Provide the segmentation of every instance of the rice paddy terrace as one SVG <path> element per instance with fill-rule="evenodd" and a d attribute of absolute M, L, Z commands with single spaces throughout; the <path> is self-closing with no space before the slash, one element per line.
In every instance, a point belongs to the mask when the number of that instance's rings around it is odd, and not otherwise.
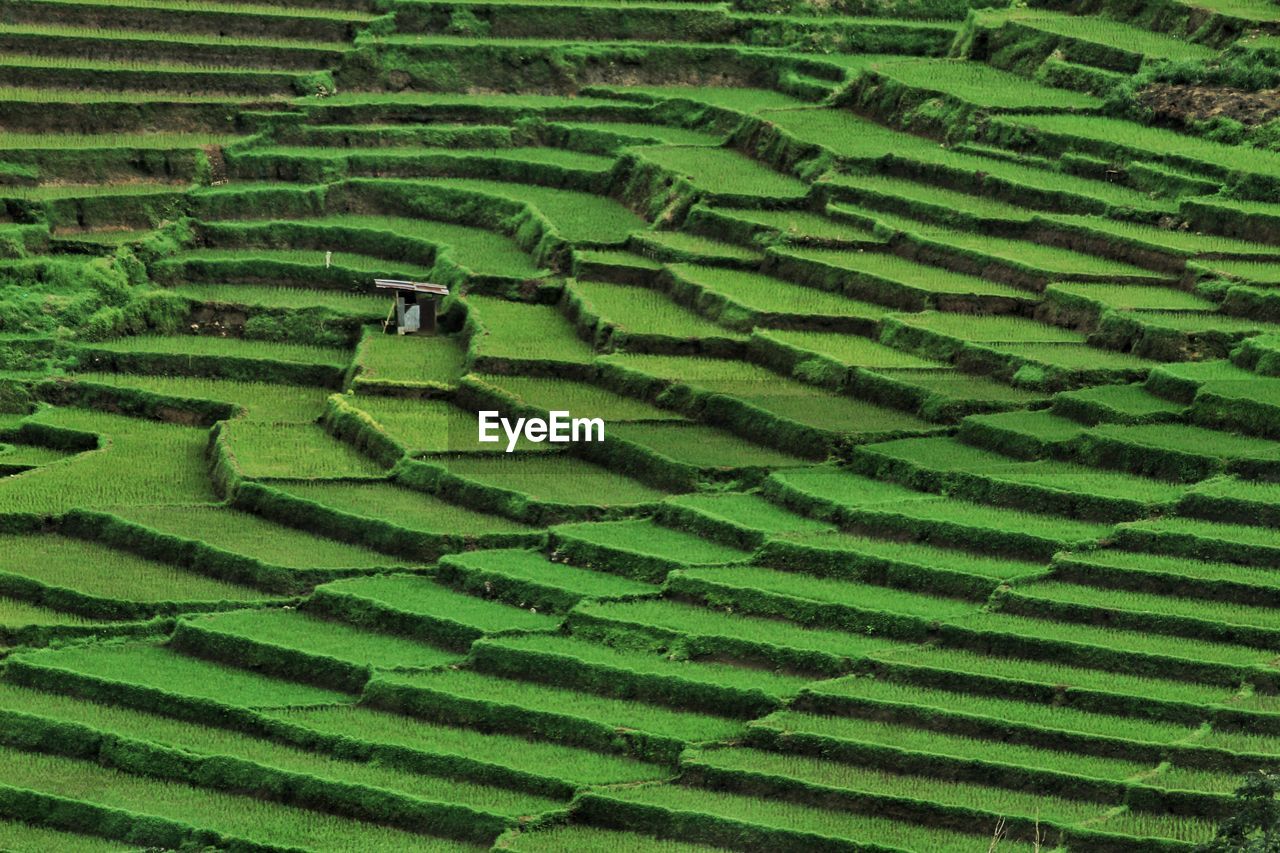
<path fill-rule="evenodd" d="M 142 849 L 636 851 L 1185 851 L 1211 839 L 1245 771 L 1280 765 L 1280 158 L 1267 112 L 1205 119 L 1197 99 L 1278 87 L 1280 6 L 1268 0 L 1037 0 L 1028 7 L 969 9 L 962 3 L 543 0 L 7 0 L 0 9 L 0 787 L 0 849 L 20 851 Z M 511 453 L 476 440 L 477 410 L 532 417 L 556 408 L 606 420 L 606 441 L 565 447 L 524 441 Z M 438 337 L 385 336 L 374 276 L 436 281 L 451 287 Z"/>

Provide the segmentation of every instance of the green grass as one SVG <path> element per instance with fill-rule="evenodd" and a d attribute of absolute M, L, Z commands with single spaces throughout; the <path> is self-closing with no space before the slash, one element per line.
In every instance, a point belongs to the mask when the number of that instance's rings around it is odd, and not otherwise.
<path fill-rule="evenodd" d="M 457 341 L 451 337 L 418 335 L 407 336 L 387 335 L 374 330 L 365 334 L 356 351 L 355 360 L 361 379 L 393 382 L 453 384 L 463 372 L 465 353 Z M 388 303 L 381 300 L 384 318 Z"/>
<path fill-rule="evenodd" d="M 628 93 L 645 94 L 659 99 L 678 98 L 693 100 L 727 109 L 749 113 L 761 112 L 765 110 L 806 106 L 807 103 L 777 91 L 767 89 L 711 86 L 629 86 L 622 90 Z"/>
<path fill-rule="evenodd" d="M 748 552 L 726 546 L 674 528 L 660 526 L 648 519 L 561 525 L 553 528 L 556 537 L 571 542 L 580 542 L 607 550 L 656 557 L 689 565 L 722 565 L 742 561 L 750 556 Z"/>
<path fill-rule="evenodd" d="M 1280 578 L 1274 570 L 1264 567 L 1257 568 L 1231 563 L 1206 561 L 1184 557 L 1104 548 L 1086 552 L 1073 552 L 1062 555 L 1063 559 L 1114 570 L 1118 573 L 1151 573 L 1207 581 L 1224 581 L 1268 587 L 1280 587 Z"/>
<path fill-rule="evenodd" d="M 623 243 L 631 232 L 647 227 L 645 220 L 614 199 L 579 191 L 521 183 L 469 178 L 442 178 L 429 181 L 433 185 L 469 190 L 528 203 L 544 215 L 563 238 L 572 242 Z M 613 124 L 601 125 L 593 122 L 585 127 L 611 129 Z M 664 131 L 673 129 L 659 128 Z"/>
<path fill-rule="evenodd" d="M 0 784 L 33 790 L 70 799 L 77 799 L 141 816 L 150 815 L 263 844 L 288 848 L 335 847 L 375 851 L 450 851 L 475 850 L 472 846 L 300 808 L 286 806 L 252 797 L 232 794 L 141 776 L 134 776 L 87 762 L 57 756 L 24 752 L 0 747 Z"/>
<path fill-rule="evenodd" d="M 735 305 L 751 311 L 807 317 L 861 317 L 877 319 L 885 314 L 887 309 L 880 306 L 846 297 L 839 294 L 800 285 L 760 273 L 693 264 L 672 264 L 669 271 L 677 278 L 723 296 Z"/>
<path fill-rule="evenodd" d="M 661 421 L 682 422 L 684 418 L 668 410 L 662 409 L 638 399 L 626 397 L 590 383 L 559 378 L 497 375 L 478 375 L 477 379 L 507 392 L 526 404 L 545 411 L 562 410 L 604 418 L 610 424 L 629 421 Z"/>
<path fill-rule="evenodd" d="M 0 572 L 22 576 L 47 586 L 74 590 L 85 594 L 129 601 L 152 602 L 183 601 L 254 601 L 263 598 L 263 594 L 252 589 L 183 570 L 171 565 L 105 546 L 92 541 L 51 534 L 10 535 L 0 535 Z"/>
<path fill-rule="evenodd" d="M 757 495 L 737 492 L 717 493 L 692 493 L 670 497 L 665 503 L 690 510 L 700 515 L 727 522 L 741 528 L 764 531 L 775 534 L 809 535 L 828 532 L 833 529 L 830 525 L 791 512 Z"/>
<path fill-rule="evenodd" d="M 213 262 L 222 261 L 239 262 L 254 261 L 294 265 L 319 270 L 325 268 L 325 251 L 319 249 L 242 247 L 238 248 L 202 248 L 183 251 L 169 257 L 168 262 L 180 264 L 187 261 L 202 261 Z M 422 281 L 430 281 L 432 272 L 429 268 L 418 264 L 347 252 L 333 252 L 330 259 L 332 266 L 353 271 L 370 277 L 394 273 L 407 276 Z"/>
<path fill-rule="evenodd" d="M 872 368 L 876 374 L 897 382 L 921 389 L 929 394 L 952 400 L 992 403 L 1012 403 L 1024 406 L 1046 400 L 1046 393 L 1014 386 L 980 375 L 967 373 L 950 367 L 932 369 L 892 368 Z"/>
<path fill-rule="evenodd" d="M 605 121 L 594 122 L 556 121 L 555 125 L 576 130 L 586 130 L 632 137 L 643 140 L 655 140 L 664 144 L 719 146 L 723 141 L 723 135 L 664 124 L 649 124 L 637 122 Z"/>
<path fill-rule="evenodd" d="M 84 372 L 73 376 L 78 380 L 117 387 L 137 389 L 163 395 L 196 400 L 212 400 L 233 404 L 244 408 L 248 419 L 274 423 L 315 421 L 322 412 L 325 400 L 331 392 L 325 388 L 219 379 Z"/>
<path fill-rule="evenodd" d="M 605 572 L 601 572 L 552 561 L 539 552 L 519 549 L 497 549 L 450 555 L 441 558 L 440 563 L 467 576 L 473 576 L 501 592 L 502 583 L 530 584 L 538 588 L 554 590 L 583 598 L 623 598 L 639 595 L 650 595 L 659 591 L 657 586 Z"/>
<path fill-rule="evenodd" d="M 1086 667 L 1059 661 L 1026 659 L 932 646 L 916 646 L 875 653 L 875 658 L 938 672 L 954 673 L 957 678 L 972 676 L 982 679 L 999 679 L 1028 682 L 1054 688 L 1065 687 L 1197 705 L 1221 704 L 1230 699 L 1234 691 L 1229 688 L 1190 681 L 1158 678 Z"/>
<path fill-rule="evenodd" d="M 926 210 L 940 210 L 988 219 L 1012 222 L 1029 222 L 1036 215 L 1035 211 L 993 198 L 906 179 L 880 175 L 837 175 L 828 179 L 830 186 L 857 189 L 860 203 L 878 209 L 897 205 L 899 200 L 920 205 Z"/>
<path fill-rule="evenodd" d="M 902 797 L 1011 816 L 1037 816 L 1047 821 L 1072 823 L 1100 816 L 1107 807 L 1102 804 L 1040 793 L 936 778 L 928 775 L 913 775 L 790 753 L 765 751 L 741 747 L 729 747 L 704 751 L 696 755 L 695 763 L 730 772 L 779 777 L 828 788 L 894 798 Z"/>
<path fill-rule="evenodd" d="M 1202 620 L 1216 623 L 1251 626 L 1272 630 L 1280 629 L 1280 610 L 1270 607 L 1211 601 L 1196 598 L 1102 588 L 1079 584 L 1044 581 L 1017 587 L 1018 594 L 1032 599 L 1032 607 L 1036 600 L 1079 605 L 1098 609 L 1103 612 L 1133 612 Z"/>
<path fill-rule="evenodd" d="M 889 347 L 869 339 L 839 333 L 808 331 L 772 330 L 760 334 L 763 338 L 776 341 L 793 348 L 825 357 L 847 366 L 871 369 L 884 368 L 937 368 L 940 363 Z"/>
<path fill-rule="evenodd" d="M 704 814 L 751 825 L 801 834 L 801 838 L 815 835 L 845 839 L 853 843 L 877 844 L 894 848 L 936 851 L 940 853 L 969 853 L 989 844 L 992 828 L 980 819 L 971 823 L 971 834 L 842 810 L 828 810 L 772 798 L 747 796 L 679 785 L 656 785 L 612 790 L 601 796 L 623 802 L 651 806 L 668 813 L 697 815 Z M 1027 845 L 1008 845 L 1012 850 L 1031 849 Z"/>
<path fill-rule="evenodd" d="M 282 424 L 252 421 L 230 421 L 223 426 L 221 433 L 235 461 L 246 476 L 252 478 L 288 477 L 309 479 L 330 477 L 363 478 L 383 476 L 386 472 L 381 466 L 362 454 L 353 446 L 335 438 L 315 424 Z"/>
<path fill-rule="evenodd" d="M 56 850 L 62 853 L 122 853 L 135 850 L 134 846 L 104 838 L 78 834 L 73 832 L 6 819 L 0 821 L 0 847 L 20 853 L 50 850 Z"/>
<path fill-rule="evenodd" d="M 1138 762 L 984 739 L 895 723 L 847 717 L 824 716 L 796 711 L 779 711 L 763 719 L 761 725 L 785 731 L 829 738 L 835 741 L 849 741 L 964 760 L 980 760 L 1059 772 L 1088 778 L 1123 781 L 1153 768 L 1149 765 Z"/>
<path fill-rule="evenodd" d="M 1101 385 L 1059 394 L 1058 399 L 1077 401 L 1104 414 L 1103 420 L 1137 420 L 1155 417 L 1174 417 L 1183 412 L 1185 407 L 1150 393 L 1140 384 L 1123 384 L 1119 385 Z"/>
<path fill-rule="evenodd" d="M 866 242 L 879 240 L 873 233 L 854 224 L 807 210 L 781 210 L 717 207 L 710 207 L 716 215 L 762 226 L 777 231 L 784 239 L 810 239 Z"/>
<path fill-rule="evenodd" d="M 61 626 L 82 627 L 102 623 L 69 613 L 66 613 L 14 599 L 0 596 L 0 627 L 19 628 L 30 626 Z"/>
<path fill-rule="evenodd" d="M 1034 110 L 1038 111 L 1099 108 L 1103 105 L 1101 99 L 1086 94 L 1045 87 L 1018 76 L 981 63 L 959 60 L 916 59 L 880 63 L 872 66 L 872 70 L 907 86 L 947 94 L 974 105 L 999 110 Z"/>
<path fill-rule="evenodd" d="M 907 711 L 920 709 L 944 719 L 956 715 L 956 728 L 962 728 L 961 716 L 978 716 L 992 720 L 1108 738 L 1122 738 L 1144 742 L 1167 744 L 1187 738 L 1196 733 L 1196 726 L 1110 714 L 1095 713 L 1067 706 L 1021 701 L 1006 698 L 899 683 L 879 678 L 853 676 L 812 685 L 810 691 L 823 698 L 846 699 L 875 706 L 884 705 L 884 713 L 891 713 L 893 706 L 908 706 Z M 860 712 L 857 705 L 851 705 L 851 713 L 873 716 L 874 712 Z"/>
<path fill-rule="evenodd" d="M 611 727 L 621 727 L 691 743 L 714 741 L 736 736 L 742 729 L 737 721 L 649 704 L 606 697 L 558 687 L 485 675 L 465 670 L 454 670 L 415 674 L 381 676 L 379 680 L 396 686 L 510 706 L 517 715 L 521 709 L 542 714 L 577 717 Z"/>
<path fill-rule="evenodd" d="M 431 534 L 473 534 L 526 532 L 534 529 L 518 522 L 452 504 L 428 494 L 388 483 L 306 482 L 274 484 L 286 493 L 355 515 L 387 521 L 410 530 Z"/>
<path fill-rule="evenodd" d="M 998 580 L 1008 580 L 1022 576 L 1041 573 L 1047 567 L 1033 562 L 1003 558 L 993 555 L 942 547 L 925 543 L 873 538 L 866 535 L 842 532 L 802 533 L 785 532 L 779 538 L 815 548 L 849 552 L 864 557 L 938 570 L 962 572 Z"/>
<path fill-rule="evenodd" d="M 1112 531 L 1112 525 L 1056 516 L 1002 508 L 952 499 L 913 500 L 879 505 L 871 508 L 893 516 L 918 521 L 933 522 L 946 522 L 967 527 L 1013 533 L 1024 533 L 1060 541 L 1064 543 L 1102 539 Z"/>
<path fill-rule="evenodd" d="M 1053 215 L 1045 217 L 1052 222 L 1059 222 L 1109 236 L 1179 253 L 1202 254 L 1280 254 L 1276 247 L 1203 232 L 1179 230 L 1097 216 L 1069 215 Z M 1192 48 L 1192 42 L 1178 42 Z"/>
<path fill-rule="evenodd" d="M 714 194 L 739 196 L 754 195 L 775 198 L 801 198 L 807 195 L 809 188 L 804 182 L 771 169 L 734 150 L 725 148 L 679 147 L 655 147 L 639 149 L 638 156 L 680 176 L 686 177 L 698 188 Z"/>
<path fill-rule="evenodd" d="M 184 697 L 252 708 L 262 708 L 343 703 L 352 700 L 344 694 L 300 683 L 271 678 L 246 670 L 180 654 L 164 647 L 148 643 L 129 642 L 125 643 L 88 645 L 57 650 L 26 653 L 21 658 L 30 664 L 54 671 L 62 670 L 95 679 L 127 683 L 162 690 Z"/>
<path fill-rule="evenodd" d="M 378 764 L 333 757 L 320 750 L 291 747 L 241 733 L 53 693 L 43 693 L 24 688 L 0 685 L 0 709 L 41 716 L 47 720 L 83 724 L 121 737 L 158 744 L 202 755 L 229 756 L 316 778 L 370 786 L 434 802 L 453 802 L 514 817 L 535 814 L 563 806 L 555 800 L 507 789 L 453 780 Z"/>
<path fill-rule="evenodd" d="M 551 631 L 559 627 L 559 619 L 502 603 L 459 593 L 428 578 L 416 575 L 378 575 L 334 582 L 321 587 L 329 594 L 343 601 L 342 605 L 357 613 L 369 607 L 371 601 L 375 607 L 391 609 L 401 613 L 421 614 L 429 618 L 440 617 L 484 633 L 512 631 Z"/>
<path fill-rule="evenodd" d="M 332 290 L 324 290 L 282 286 L 189 283 L 178 286 L 174 292 L 193 301 L 264 308 L 297 310 L 309 308 L 321 308 L 346 316 L 382 319 L 387 315 L 388 300 L 380 296 Z"/>
<path fill-rule="evenodd" d="M 1013 357 L 1035 363 L 1064 369 L 1089 371 L 1106 370 L 1122 371 L 1128 373 L 1150 369 L 1157 366 L 1158 362 L 1127 353 L 1071 342 L 1002 343 L 997 344 L 999 351 Z"/>
<path fill-rule="evenodd" d="M 456 451 L 480 451 L 499 452 L 507 446 L 505 438 L 500 444 L 483 444 L 478 442 L 478 418 L 476 413 L 464 410 L 443 399 L 424 399 L 413 397 L 395 397 L 376 394 L 358 394 L 346 399 L 350 405 L 366 413 L 393 438 L 415 455 Z M 551 450 L 548 444 L 536 444 L 522 439 L 518 445 L 521 450 Z"/>
<path fill-rule="evenodd" d="M 575 280 L 568 285 L 570 292 L 580 298 L 586 311 L 631 334 L 682 339 L 712 338 L 742 340 L 742 335 L 711 321 L 676 303 L 662 292 L 648 287 L 616 284 L 606 282 Z"/>
<path fill-rule="evenodd" d="M 556 361 L 583 364 L 593 357 L 592 347 L 580 338 L 568 320 L 553 307 L 514 302 L 492 297 L 469 295 L 465 299 L 470 313 L 482 329 L 471 343 L 477 355 L 489 358 Z"/>
<path fill-rule="evenodd" d="M 616 853 L 718 853 L 721 848 L 646 835 L 636 832 L 606 829 L 582 824 L 566 824 L 522 832 L 503 841 L 503 849 L 519 853 L 560 853 L 567 850 L 607 850 Z"/>
<path fill-rule="evenodd" d="M 431 754 L 457 756 L 482 763 L 513 768 L 541 776 L 565 781 L 576 786 L 644 781 L 667 776 L 664 768 L 618 755 L 596 752 L 550 741 L 531 740 L 504 732 L 486 732 L 441 724 L 366 707 L 331 706 L 325 707 L 286 709 L 271 712 L 271 716 L 327 734 L 345 737 L 358 742 L 389 745 Z"/>
<path fill-rule="evenodd" d="M 106 133 L 100 134 L 0 132 L 0 149 L 11 150 L 70 150 L 119 148 L 164 150 L 229 145 L 246 138 L 242 136 L 223 134 L 159 131 L 154 133 Z"/>
<path fill-rule="evenodd" d="M 608 685 L 612 678 L 609 671 L 622 671 L 622 677 L 650 676 L 782 697 L 793 697 L 809 681 L 805 676 L 767 672 L 752 668 L 734 666 L 723 663 L 674 660 L 667 656 L 645 651 L 635 651 L 569 636 L 544 634 L 538 635 L 530 634 L 486 639 L 481 641 L 488 649 L 543 657 L 546 666 L 539 668 L 543 674 L 557 671 L 557 659 L 570 659 L 594 668 L 602 685 Z M 679 690 L 663 690 L 669 697 L 666 701 L 679 707 Z"/>
<path fill-rule="evenodd" d="M 726 261 L 740 261 L 759 262 L 763 256 L 758 249 L 688 232 L 671 230 L 638 231 L 634 236 L 642 238 L 642 251 L 648 252 L 650 245 L 657 247 L 657 251 L 652 253 L 659 257 L 669 254 L 675 254 L 678 260 L 688 259 L 718 263 Z"/>
<path fill-rule="evenodd" d="M 707 591 L 708 603 L 725 603 L 728 610 L 752 611 L 752 601 L 756 593 L 761 593 L 783 606 L 792 601 L 849 608 L 848 621 L 861 618 L 859 611 L 872 611 L 879 614 L 908 616 L 931 621 L 951 620 L 974 612 L 978 604 L 852 581 L 812 576 L 798 572 L 782 571 L 756 566 L 738 566 L 729 571 L 714 569 L 682 569 L 679 576 L 695 581 Z"/>
<path fill-rule="evenodd" d="M 951 294 L 970 294 L 1026 298 L 1025 291 L 978 277 L 916 262 L 888 253 L 837 249 L 789 248 L 783 250 L 783 254 L 823 264 L 873 279 L 927 292 Z"/>
<path fill-rule="evenodd" d="M 608 427 L 608 436 L 637 443 L 671 459 L 702 468 L 775 467 L 805 465 L 805 460 L 782 451 L 755 444 L 726 431 L 708 425 L 674 422 L 615 424 Z"/>
<path fill-rule="evenodd" d="M 585 602 L 577 608 L 585 616 L 602 619 L 643 632 L 650 631 L 681 636 L 694 640 L 699 647 L 711 642 L 727 642 L 737 648 L 774 648 L 809 651 L 841 658 L 857 659 L 874 652 L 895 648 L 897 644 L 883 638 L 837 631 L 807 628 L 778 620 L 729 613 L 674 601 L 639 600 L 628 602 Z"/>
<path fill-rule="evenodd" d="M 451 457 L 445 463 L 451 474 L 485 484 L 526 494 L 536 500 L 580 506 L 622 506 L 655 502 L 663 498 L 666 493 L 611 471 L 573 457 L 556 454 L 538 454 L 527 456 L 501 454 L 491 456 Z"/>
<path fill-rule="evenodd" d="M 223 507 L 203 506 L 141 506 L 115 510 L 116 514 L 127 520 L 173 536 L 198 539 L 212 546 L 256 559 L 272 565 L 295 569 L 371 568 L 395 565 L 396 560 L 364 547 L 343 543 L 265 520 L 249 513 Z"/>
<path fill-rule="evenodd" d="M 1206 844 L 1212 840 L 1217 828 L 1215 823 L 1207 819 L 1174 815 L 1154 814 L 1127 810 L 1111 816 L 1093 826 L 1101 831 L 1141 837 L 1169 838 L 1192 844 Z M 1158 775 L 1151 780 L 1159 785 L 1161 779 Z M 1206 0 L 1196 0 L 1203 5 Z"/>
<path fill-rule="evenodd" d="M 1214 58 L 1218 53 L 1209 47 L 1137 26 L 1127 24 L 1098 15 L 1069 15 L 1038 10 L 1010 16 L 1010 20 L 1042 31 L 1098 44 L 1151 58 L 1178 61 L 1202 61 Z"/>
<path fill-rule="evenodd" d="M 205 449 L 209 440 L 206 430 L 143 420 L 89 410 L 57 408 L 41 411 L 34 418 L 41 423 L 106 435 L 108 446 L 0 480 L 0 511 L 58 514 L 74 507 L 99 508 L 157 503 L 206 503 L 216 499 L 206 474 Z"/>
<path fill-rule="evenodd" d="M 290 609 L 263 609 L 235 611 L 189 618 L 188 622 L 196 628 L 256 643 L 277 646 L 311 655 L 338 659 L 355 665 L 383 669 L 425 669 L 457 663 L 461 656 L 393 634 L 376 633 Z"/>
<path fill-rule="evenodd" d="M 1227 524 L 1176 517 L 1164 517 L 1156 519 L 1138 521 L 1129 523 L 1125 526 L 1157 534 L 1162 533 L 1195 537 L 1206 540 L 1223 542 L 1245 546 L 1257 546 L 1267 548 L 1280 547 L 1280 532 L 1263 526 Z"/>
<path fill-rule="evenodd" d="M 1191 311 L 1215 310 L 1215 304 L 1191 293 L 1167 287 L 1150 286 L 1121 285 L 1102 283 L 1082 283 L 1072 282 L 1051 284 L 1045 291 L 1050 294 L 1061 294 L 1086 300 L 1116 310 L 1133 311 L 1137 309 L 1164 311 L 1184 310 Z M 1151 318 L 1154 323 L 1161 324 L 1162 317 L 1157 315 Z M 1149 315 L 1141 314 L 1144 319 Z"/>
<path fill-rule="evenodd" d="M 1089 431 L 1106 439 L 1126 444 L 1227 459 L 1238 458 L 1269 460 L 1280 458 L 1280 444 L 1264 439 L 1184 424 L 1100 424 Z"/>
<path fill-rule="evenodd" d="M 859 507 L 880 504 L 896 504 L 909 500 L 931 500 L 934 495 L 916 491 L 898 484 L 874 479 L 855 474 L 834 466 L 814 466 L 809 468 L 777 472 L 770 478 L 786 490 L 845 507 Z"/>

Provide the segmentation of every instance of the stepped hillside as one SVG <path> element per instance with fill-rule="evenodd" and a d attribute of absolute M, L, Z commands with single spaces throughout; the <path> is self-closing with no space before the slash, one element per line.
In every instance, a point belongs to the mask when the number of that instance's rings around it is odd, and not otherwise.
<path fill-rule="evenodd" d="M 1247 771 L 1280 766 L 1280 7 L 1274 0 L 910 0 L 5 0 L 0 18 L 0 849 L 19 851 L 218 849 L 242 851 L 1083 851 L 1175 853 L 1212 841 Z M 606 421 L 604 442 L 485 444 L 477 440 L 477 411 L 531 418 L 559 408 Z M 449 286 L 437 336 L 386 336 L 375 276 Z"/>

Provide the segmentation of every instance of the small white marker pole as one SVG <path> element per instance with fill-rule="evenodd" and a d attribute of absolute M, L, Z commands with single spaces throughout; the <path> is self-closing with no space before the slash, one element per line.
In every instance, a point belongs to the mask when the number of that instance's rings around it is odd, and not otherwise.
<path fill-rule="evenodd" d="M 331 265 L 332 252 L 327 250 L 325 253 L 325 267 L 330 269 Z"/>

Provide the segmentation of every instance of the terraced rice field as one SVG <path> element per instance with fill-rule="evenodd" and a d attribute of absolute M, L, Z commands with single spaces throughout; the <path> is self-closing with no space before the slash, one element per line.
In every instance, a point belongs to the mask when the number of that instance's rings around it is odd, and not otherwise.
<path fill-rule="evenodd" d="M 1214 840 L 1248 771 L 1280 771 L 1280 118 L 1280 6 L 1265 1 L 912 3 L 337 0 L 8 0 L 0 9 L 0 846 L 15 851 L 231 850 L 708 853 L 715 851 L 1193 851 Z M 479 412 L 529 419 L 563 411 L 604 422 L 604 441 L 480 440 Z M 444 284 L 436 335 L 386 335 L 389 302 L 374 277 Z"/>

